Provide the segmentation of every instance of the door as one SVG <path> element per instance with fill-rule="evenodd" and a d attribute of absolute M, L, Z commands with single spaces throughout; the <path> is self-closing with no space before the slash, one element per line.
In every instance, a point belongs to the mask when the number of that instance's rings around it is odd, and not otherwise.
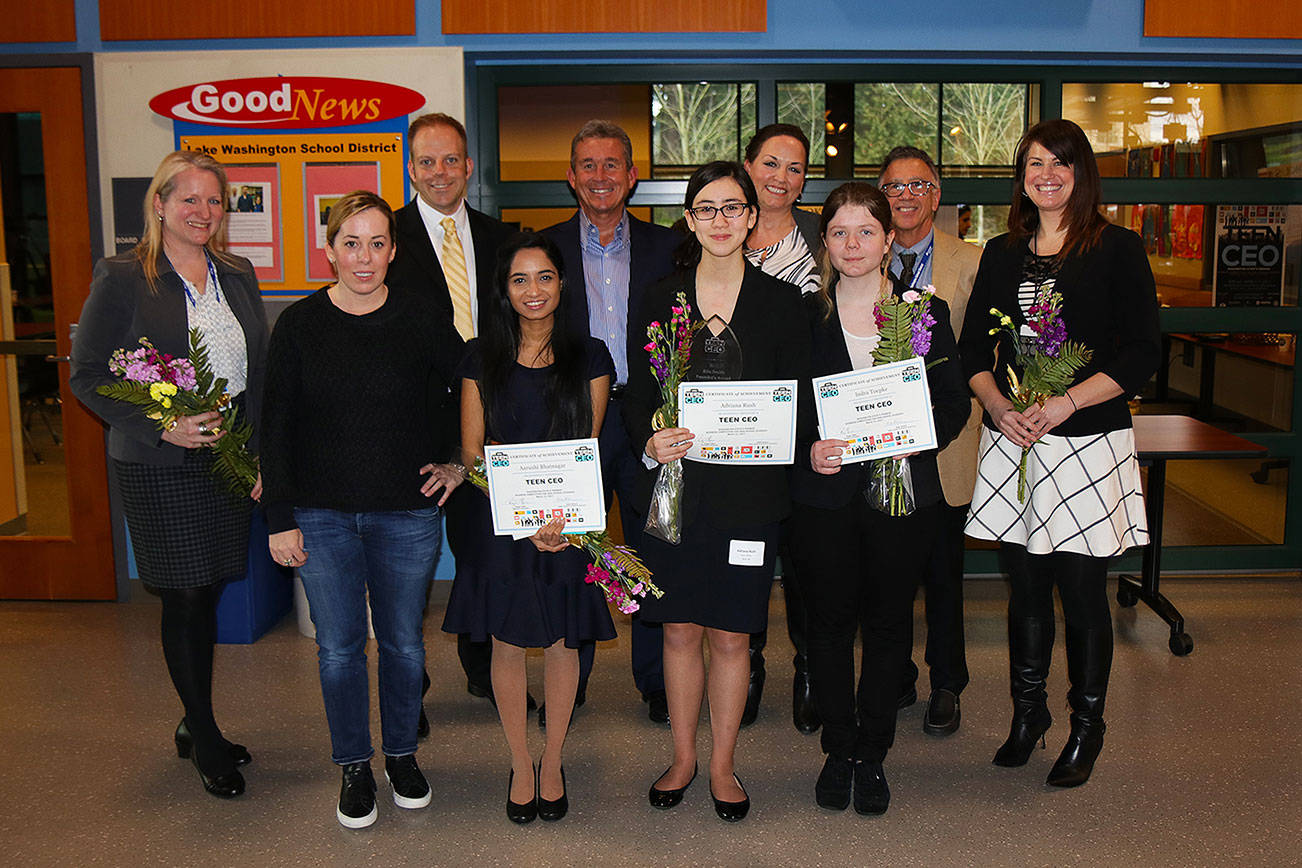
<path fill-rule="evenodd" d="M 0 194 L 7 205 L 5 241 L 0 244 L 0 376 L 0 599 L 115 599 L 116 589 L 103 427 L 69 392 L 70 325 L 76 321 L 87 293 L 92 268 L 81 69 L 76 67 L 0 68 L 0 122 L 4 161 Z"/>

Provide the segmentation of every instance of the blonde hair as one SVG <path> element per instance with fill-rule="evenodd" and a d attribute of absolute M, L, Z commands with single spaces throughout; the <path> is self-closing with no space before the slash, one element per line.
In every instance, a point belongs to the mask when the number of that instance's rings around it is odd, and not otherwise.
<path fill-rule="evenodd" d="M 222 214 L 220 226 L 204 246 L 214 258 L 237 268 L 243 267 L 239 259 L 227 253 L 227 226 L 225 212 L 228 189 L 228 181 L 224 166 L 210 155 L 193 151 L 176 151 L 167 155 L 160 163 L 147 190 L 143 204 L 144 226 L 140 240 L 133 251 L 141 265 L 151 292 L 156 293 L 158 277 L 157 259 L 163 254 L 163 229 L 161 219 L 154 205 L 155 196 L 166 201 L 174 191 L 177 176 L 188 169 L 198 169 L 212 173 L 219 180 Z"/>

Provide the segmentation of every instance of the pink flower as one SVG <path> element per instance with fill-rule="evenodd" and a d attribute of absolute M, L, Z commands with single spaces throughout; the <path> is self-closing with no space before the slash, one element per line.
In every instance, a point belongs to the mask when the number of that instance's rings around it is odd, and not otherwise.
<path fill-rule="evenodd" d="M 909 289 L 902 294 L 902 299 L 905 303 L 914 304 L 921 300 L 922 296 L 917 290 Z"/>

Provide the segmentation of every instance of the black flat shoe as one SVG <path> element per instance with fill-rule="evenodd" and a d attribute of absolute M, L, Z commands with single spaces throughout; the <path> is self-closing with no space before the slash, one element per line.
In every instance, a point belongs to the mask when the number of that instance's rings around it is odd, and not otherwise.
<path fill-rule="evenodd" d="M 740 802 L 725 802 L 715 797 L 711 786 L 711 795 L 716 813 L 721 819 L 730 822 L 737 822 L 745 818 L 750 808 L 750 800 L 747 794 Z M 734 779 L 745 795 L 745 788 L 738 776 L 734 773 Z"/>
<path fill-rule="evenodd" d="M 685 792 L 694 781 L 699 770 L 698 766 L 694 765 L 693 775 L 685 785 L 679 788 L 666 790 L 659 789 L 653 784 L 649 791 L 649 802 L 652 807 L 659 809 L 666 810 L 674 807 L 681 802 Z M 667 769 L 662 773 L 661 778 L 671 770 Z"/>
<path fill-rule="evenodd" d="M 644 696 L 644 701 L 648 703 L 648 719 L 655 723 L 665 725 L 669 724 L 669 715 L 666 692 L 662 690 Z"/>
<path fill-rule="evenodd" d="M 945 736 L 956 732 L 961 723 L 961 710 L 958 695 L 948 689 L 938 689 L 931 694 L 924 717 L 922 726 L 924 733 L 935 736 Z"/>
<path fill-rule="evenodd" d="M 832 810 L 844 810 L 850 805 L 854 765 L 852 760 L 839 757 L 829 754 L 816 782 L 815 791 L 817 805 Z"/>
<path fill-rule="evenodd" d="M 897 710 L 902 710 L 911 706 L 917 702 L 917 689 L 912 687 L 901 692 L 897 699 Z"/>
<path fill-rule="evenodd" d="M 190 759 L 193 748 L 193 740 L 184 717 L 178 725 L 174 735 L 174 740 L 178 757 L 184 759 Z M 251 755 L 245 746 L 226 741 L 232 760 L 237 767 L 249 764 L 252 760 Z"/>
<path fill-rule="evenodd" d="M 526 824 L 533 821 L 538 815 L 537 778 L 535 769 L 535 794 L 533 799 L 526 803 L 516 803 L 511 801 L 510 794 L 513 784 L 514 770 L 512 769 L 508 779 L 508 796 L 506 808 L 507 815 L 510 820 L 518 824 Z"/>
<path fill-rule="evenodd" d="M 562 766 L 561 771 L 563 793 L 559 798 L 554 800 L 543 799 L 540 794 L 537 803 L 537 816 L 543 821 L 558 821 L 565 816 L 568 810 L 568 802 L 564 770 Z"/>
<path fill-rule="evenodd" d="M 808 735 L 816 732 L 821 726 L 821 720 L 814 703 L 812 684 L 806 667 L 797 666 L 793 682 L 793 691 L 792 714 L 793 723 L 798 732 Z"/>
<path fill-rule="evenodd" d="M 853 801 L 855 811 L 861 815 L 877 815 L 884 814 L 888 808 L 890 799 L 890 791 L 880 762 L 861 761 L 854 764 L 853 779 Z"/>
<path fill-rule="evenodd" d="M 226 799 L 237 797 L 245 792 L 245 782 L 239 771 L 235 770 L 226 773 L 211 777 L 206 774 L 199 765 L 197 752 L 191 751 L 190 758 L 201 779 L 205 791 L 216 797 Z"/>

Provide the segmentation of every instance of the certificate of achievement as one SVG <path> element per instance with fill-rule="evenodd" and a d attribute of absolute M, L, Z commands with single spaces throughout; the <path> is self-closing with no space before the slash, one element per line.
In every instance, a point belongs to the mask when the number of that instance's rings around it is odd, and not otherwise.
<path fill-rule="evenodd" d="M 842 439 L 851 444 L 843 451 L 842 464 L 848 464 L 935 448 L 937 444 L 933 414 L 923 358 L 915 358 L 835 375 L 813 378 L 813 387 L 820 431 L 823 439 Z"/>
<path fill-rule="evenodd" d="M 485 460 L 494 533 L 500 536 L 527 537 L 556 517 L 565 516 L 565 533 L 576 533 L 604 530 L 606 515 L 597 438 L 485 446 Z"/>
<path fill-rule="evenodd" d="M 686 458 L 707 463 L 736 464 L 792 464 L 794 459 L 797 381 L 793 380 L 778 381 L 744 381 L 684 382 L 679 385 L 679 426 L 690 429 L 695 436 Z"/>

